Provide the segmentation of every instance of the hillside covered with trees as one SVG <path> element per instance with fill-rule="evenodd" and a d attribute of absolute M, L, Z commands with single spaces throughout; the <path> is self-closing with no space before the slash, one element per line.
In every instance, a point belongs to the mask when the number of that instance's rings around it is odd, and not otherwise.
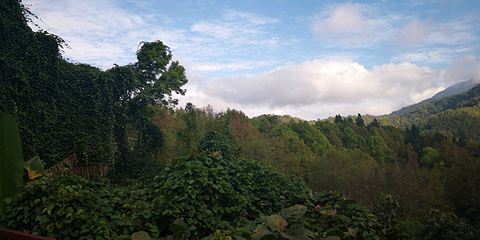
<path fill-rule="evenodd" d="M 400 114 L 395 114 L 389 115 L 388 122 L 396 124 L 400 127 L 415 125 L 430 132 L 439 132 L 450 137 L 460 138 L 464 140 L 471 140 L 475 141 L 480 138 L 480 134 L 476 125 L 480 119 L 479 117 L 480 85 L 479 84 L 467 91 L 428 102 L 420 105 L 415 108 Z"/>
<path fill-rule="evenodd" d="M 36 17 L 17 0 L 8 0 L 0 2 L 0 111 L 14 118 L 18 124 L 24 160 L 39 156 L 47 170 L 73 154 L 77 156 L 76 167 L 109 167 L 105 177 L 93 180 L 75 176 L 28 179 L 19 194 L 5 198 L 5 208 L 0 217 L 0 227 L 61 239 L 88 239 L 93 237 L 131 239 L 132 234 L 147 234 L 151 237 L 165 239 L 316 239 L 478 239 L 480 224 L 480 125 L 480 85 L 464 93 L 432 101 L 399 116 L 336 116 L 329 120 L 305 121 L 284 116 L 266 115 L 250 118 L 240 111 L 232 109 L 216 113 L 211 106 L 197 107 L 192 102 L 180 107 L 172 95 L 187 93 L 183 87 L 188 81 L 179 62 L 173 61 L 170 49 L 160 41 L 140 43 L 135 63 L 104 70 L 85 64 L 72 63 L 62 58 L 61 49 L 67 46 L 61 38 L 44 31 L 34 32 L 28 27 L 29 18 Z"/>

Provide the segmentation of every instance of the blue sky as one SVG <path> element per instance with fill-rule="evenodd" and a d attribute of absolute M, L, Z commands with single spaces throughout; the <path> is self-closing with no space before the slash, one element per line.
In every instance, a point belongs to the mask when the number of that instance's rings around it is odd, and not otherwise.
<path fill-rule="evenodd" d="M 189 80 L 186 96 L 179 97 L 181 107 L 190 102 L 199 107 L 210 105 L 218 112 L 228 108 L 240 110 L 251 117 L 266 113 L 287 114 L 309 120 L 321 119 L 338 114 L 345 115 L 367 114 L 380 115 L 423 100 L 453 84 L 473 78 L 480 83 L 480 5 L 477 1 L 463 0 L 345 1 L 266 1 L 164 0 L 132 0 L 118 1 L 96 0 L 25 0 L 24 2 L 42 21 L 36 21 L 42 28 L 63 38 L 71 48 L 64 49 L 64 57 L 72 61 L 90 64 L 106 70 L 115 64 L 124 65 L 135 61 L 135 55 L 139 42 L 161 40 L 171 48 L 175 59 L 185 66 Z"/>

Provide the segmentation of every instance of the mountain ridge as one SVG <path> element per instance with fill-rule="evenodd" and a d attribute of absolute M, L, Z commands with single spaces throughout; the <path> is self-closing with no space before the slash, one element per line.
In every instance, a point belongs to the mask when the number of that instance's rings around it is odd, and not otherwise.
<path fill-rule="evenodd" d="M 465 92 L 471 89 L 477 85 L 477 83 L 472 79 L 465 81 L 453 85 L 439 92 L 430 98 L 426 99 L 422 101 L 402 108 L 391 113 L 386 115 L 388 117 L 396 117 L 410 112 L 417 108 L 434 100 L 436 100 L 440 99 Z"/>

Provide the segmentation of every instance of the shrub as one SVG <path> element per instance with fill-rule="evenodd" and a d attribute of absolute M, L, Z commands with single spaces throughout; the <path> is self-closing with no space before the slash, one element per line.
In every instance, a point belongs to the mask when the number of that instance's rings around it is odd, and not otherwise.
<path fill-rule="evenodd" d="M 22 187 L 20 194 L 12 198 L 6 198 L 6 210 L 0 219 L 0 225 L 19 231 L 25 231 L 37 235 L 60 239 L 84 239 L 99 236 L 106 238 L 129 239 L 132 233 L 141 230 L 146 230 L 153 235 L 159 235 L 155 225 L 149 224 L 147 220 L 152 206 L 144 200 L 146 196 L 145 190 L 132 188 L 114 188 L 105 183 L 86 180 L 80 177 L 58 177 L 49 179 L 40 179 Z"/>
<path fill-rule="evenodd" d="M 200 154 L 201 155 L 186 157 L 178 160 L 175 164 L 167 165 L 162 173 L 154 179 L 153 183 L 149 186 L 155 194 L 153 204 L 156 209 L 161 209 L 161 222 L 156 223 L 160 229 L 167 230 L 165 234 L 174 234 L 168 231 L 169 224 L 177 219 L 181 219 L 187 226 L 195 228 L 187 236 L 194 238 L 204 237 L 213 234 L 216 230 L 235 231 L 235 228 L 244 226 L 261 215 L 269 215 L 283 208 L 299 203 L 305 203 L 312 193 L 301 179 L 279 173 L 267 167 L 263 163 L 253 160 L 241 159 L 237 161 L 227 160 L 219 156 Z"/>
<path fill-rule="evenodd" d="M 428 240 L 432 239 L 438 240 L 461 239 L 480 239 L 480 233 L 473 227 L 469 224 L 467 220 L 458 218 L 455 214 L 442 212 L 433 208 L 425 217 L 424 222 L 423 229 L 420 235 L 421 239 L 425 239 Z"/>

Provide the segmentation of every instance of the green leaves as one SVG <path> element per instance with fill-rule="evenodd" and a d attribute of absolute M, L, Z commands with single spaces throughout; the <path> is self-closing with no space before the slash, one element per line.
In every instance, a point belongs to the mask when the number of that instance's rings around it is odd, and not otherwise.
<path fill-rule="evenodd" d="M 45 175 L 45 171 L 42 162 L 38 156 L 36 156 L 24 162 L 24 167 L 27 171 L 29 179 L 32 180 L 34 179 Z"/>
<path fill-rule="evenodd" d="M 202 237 L 214 234 L 216 230 L 231 232 L 235 231 L 235 227 L 240 227 L 264 214 L 271 214 L 296 202 L 304 202 L 308 197 L 309 191 L 304 182 L 295 177 L 286 176 L 274 171 L 258 161 L 243 159 L 237 161 L 224 159 L 218 155 L 200 154 L 179 159 L 176 164 L 168 165 L 149 187 L 158 194 L 153 200 L 155 208 L 162 209 L 163 217 L 172 221 L 181 218 L 188 227 L 195 227 L 190 233 L 192 237 Z M 286 213 L 292 218 L 302 215 L 306 210 L 301 207 L 297 206 Z"/>
<path fill-rule="evenodd" d="M 379 240 L 381 235 L 378 225 L 374 216 L 362 206 L 351 201 L 343 200 L 343 196 L 337 192 L 327 192 L 320 194 L 314 194 L 311 198 L 312 203 L 307 206 L 298 204 L 280 211 L 280 214 L 274 214 L 260 219 L 261 224 L 256 227 L 251 237 L 258 240 L 265 239 L 358 239 L 364 239 Z M 356 219 L 352 222 L 350 219 Z"/>
<path fill-rule="evenodd" d="M 5 214 L 0 217 L 0 225 L 19 231 L 28 230 L 37 235 L 46 236 L 59 239 L 79 239 L 99 236 L 109 239 L 129 239 L 131 234 L 138 231 L 145 231 L 157 238 L 159 233 L 156 225 L 151 223 L 156 211 L 145 200 L 146 191 L 131 187 L 127 188 L 114 188 L 105 183 L 90 181 L 77 177 L 58 177 L 49 179 L 41 178 L 23 187 L 21 194 L 9 199 Z"/>
<path fill-rule="evenodd" d="M 289 219 L 298 219 L 302 217 L 307 211 L 307 207 L 303 205 L 297 204 L 287 209 L 282 210 L 281 214 L 284 218 Z"/>
<path fill-rule="evenodd" d="M 267 223 L 270 229 L 271 229 L 277 232 L 281 232 L 285 231 L 286 227 L 288 226 L 288 222 L 282 217 L 278 215 L 271 215 L 266 218 Z"/>
<path fill-rule="evenodd" d="M 423 239 L 432 240 L 463 239 L 467 239 L 471 240 L 476 239 L 480 236 L 480 232 L 469 224 L 465 219 L 460 219 L 452 213 L 443 213 L 436 209 L 432 209 L 425 217 L 425 223 L 423 227 L 423 230 L 419 236 Z"/>
<path fill-rule="evenodd" d="M 297 204 L 297 205 L 281 211 L 284 216 L 276 215 L 271 215 L 265 218 L 265 223 L 257 227 L 252 235 L 253 240 L 254 239 L 314 239 L 315 237 L 314 233 L 304 227 L 308 221 L 303 221 L 299 219 L 305 214 L 307 210 L 306 206 Z"/>
<path fill-rule="evenodd" d="M 141 46 L 137 53 L 137 63 L 132 67 L 136 71 L 137 77 L 135 87 L 134 89 L 129 89 L 134 91 L 136 95 L 133 99 L 144 101 L 146 101 L 150 104 L 161 103 L 167 106 L 172 105 L 176 105 L 177 101 L 171 98 L 173 92 L 184 95 L 186 90 L 180 88 L 189 81 L 187 80 L 185 74 L 185 68 L 178 63 L 178 61 L 172 61 L 172 56 L 170 48 L 158 40 L 153 42 L 141 42 Z"/>
<path fill-rule="evenodd" d="M 209 152 L 211 153 L 220 152 L 225 159 L 230 160 L 232 159 L 233 155 L 229 144 L 226 137 L 216 131 L 209 131 L 202 139 L 199 144 L 198 149 L 199 152 Z"/>
<path fill-rule="evenodd" d="M 3 200 L 7 197 L 12 197 L 18 193 L 18 186 L 23 185 L 23 155 L 21 145 L 19 129 L 15 119 L 0 111 L 0 215 L 4 212 L 4 204 Z"/>
<path fill-rule="evenodd" d="M 140 232 L 134 232 L 136 233 L 132 234 L 132 238 L 130 239 L 135 240 L 151 240 L 151 238 L 147 232 L 143 231 L 138 231 Z"/>
<path fill-rule="evenodd" d="M 0 225 L 17 230 L 27 229 L 33 233 L 54 238 L 75 239 L 100 236 L 104 238 L 129 239 L 133 233 L 143 231 L 153 238 L 160 236 L 175 239 L 199 239 L 207 236 L 220 237 L 267 239 L 313 239 L 317 237 L 331 239 L 340 235 L 350 237 L 361 236 L 360 239 L 378 239 L 379 233 L 376 218 L 362 206 L 344 198 L 339 192 L 329 192 L 318 194 L 311 192 L 300 179 L 276 172 L 257 161 L 244 159 L 236 161 L 227 161 L 219 156 L 200 154 L 179 159 L 176 163 L 170 165 L 146 187 L 114 187 L 102 181 L 91 181 L 76 177 L 64 177 L 48 179 L 41 178 L 30 184 L 23 186 L 21 194 L 13 198 L 8 198 L 6 212 L 0 218 Z"/>
<path fill-rule="evenodd" d="M 191 226 L 189 227 L 184 221 L 180 219 L 176 219 L 172 224 L 170 224 L 169 228 L 177 238 L 180 236 L 188 236 L 190 232 L 196 228 L 197 227 Z"/>

